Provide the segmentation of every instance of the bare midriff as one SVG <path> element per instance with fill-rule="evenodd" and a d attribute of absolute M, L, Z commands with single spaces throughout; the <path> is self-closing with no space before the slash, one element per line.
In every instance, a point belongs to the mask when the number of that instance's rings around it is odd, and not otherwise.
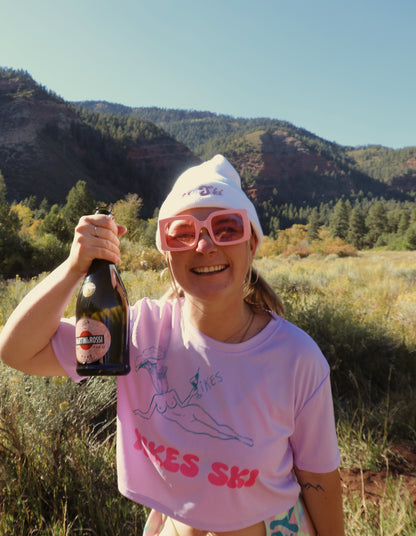
<path fill-rule="evenodd" d="M 260 522 L 254 525 L 237 530 L 231 531 L 221 532 L 205 531 L 196 529 L 178 521 L 167 518 L 164 528 L 160 536 L 266 536 L 266 531 L 264 522 Z"/>
<path fill-rule="evenodd" d="M 160 534 L 160 536 L 265 536 L 267 535 L 265 522 L 263 521 L 247 527 L 238 530 L 228 531 L 206 531 L 194 528 L 185 524 L 168 517 Z M 308 511 L 304 508 L 306 518 L 307 530 L 310 536 L 316 536 L 316 532 L 314 528 Z M 304 506 L 302 498 L 301 500 L 303 506 Z"/>

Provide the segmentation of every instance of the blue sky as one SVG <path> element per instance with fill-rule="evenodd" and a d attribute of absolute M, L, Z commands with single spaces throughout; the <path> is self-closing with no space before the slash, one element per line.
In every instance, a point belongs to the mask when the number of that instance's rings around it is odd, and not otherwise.
<path fill-rule="evenodd" d="M 35 80 L 68 101 L 87 100 L 105 100 L 132 106 L 151 106 L 192 110 L 205 110 L 237 117 L 267 117 L 284 120 L 308 130 L 325 139 L 345 145 L 379 144 L 394 148 L 416 145 L 416 2 L 411 0 L 170 0 L 0 0 L 0 66 L 27 70 Z"/>

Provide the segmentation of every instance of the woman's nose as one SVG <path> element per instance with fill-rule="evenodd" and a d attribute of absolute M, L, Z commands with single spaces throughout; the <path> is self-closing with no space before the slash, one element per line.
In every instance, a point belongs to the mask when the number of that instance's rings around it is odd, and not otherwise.
<path fill-rule="evenodd" d="M 207 229 L 202 229 L 199 236 L 197 244 L 196 251 L 205 253 L 212 250 L 216 248 L 216 246 L 213 241 Z"/>

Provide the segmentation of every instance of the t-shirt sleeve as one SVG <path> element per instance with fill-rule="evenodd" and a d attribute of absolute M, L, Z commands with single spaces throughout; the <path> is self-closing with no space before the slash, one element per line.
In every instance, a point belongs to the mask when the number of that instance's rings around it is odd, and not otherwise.
<path fill-rule="evenodd" d="M 295 419 L 295 429 L 291 438 L 291 442 L 294 454 L 294 464 L 298 469 L 313 472 L 322 473 L 334 471 L 340 465 L 340 454 L 337 440 L 332 397 L 329 370 L 321 383 L 300 410 Z"/>
<path fill-rule="evenodd" d="M 58 328 L 51 341 L 54 352 L 60 364 L 71 378 L 76 382 L 78 382 L 85 378 L 77 374 L 76 369 L 75 333 L 75 317 L 67 319 L 62 319 Z"/>

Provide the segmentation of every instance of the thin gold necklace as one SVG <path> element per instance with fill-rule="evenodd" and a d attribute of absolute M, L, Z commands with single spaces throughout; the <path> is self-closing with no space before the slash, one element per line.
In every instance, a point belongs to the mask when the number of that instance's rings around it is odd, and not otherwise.
<path fill-rule="evenodd" d="M 255 317 L 255 313 L 250 308 L 250 313 L 251 313 L 250 317 L 241 336 L 237 341 L 237 343 L 240 343 L 244 341 L 253 323 Z M 224 342 L 228 342 L 234 338 L 239 333 L 237 330 L 237 333 L 230 336 L 231 337 L 226 338 Z"/>

